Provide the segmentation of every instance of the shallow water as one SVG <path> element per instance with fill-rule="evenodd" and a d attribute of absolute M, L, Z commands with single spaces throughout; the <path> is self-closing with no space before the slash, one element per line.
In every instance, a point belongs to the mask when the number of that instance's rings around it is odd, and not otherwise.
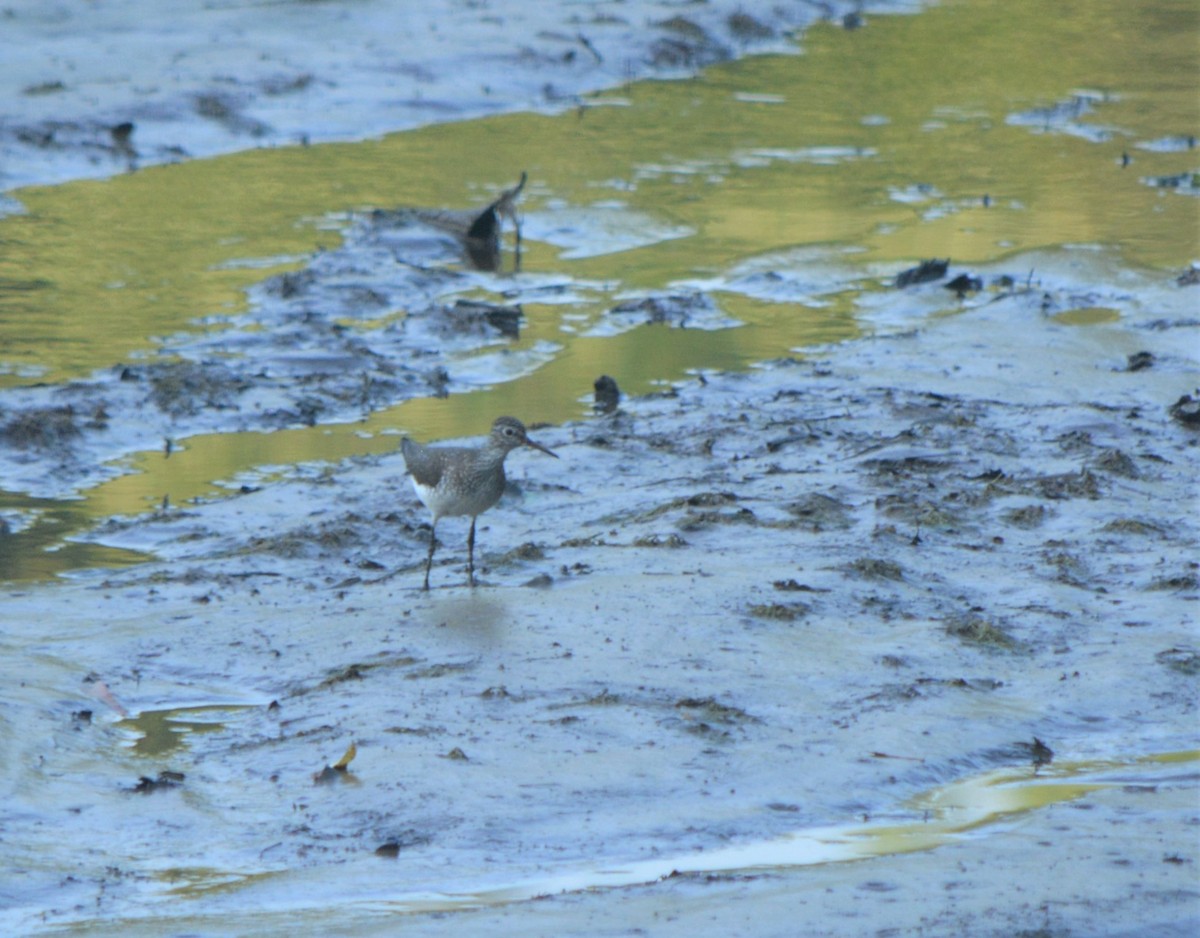
<path fill-rule="evenodd" d="M 124 363 L 241 354 L 219 342 L 233 324 L 257 329 L 247 291 L 269 274 L 299 266 L 314 249 L 336 246 L 348 212 L 377 205 L 476 206 L 524 169 L 532 175 L 525 199 L 525 274 L 449 282 L 438 294 L 522 302 L 527 319 L 521 337 L 499 356 L 463 351 L 449 359 L 449 373 L 465 375 L 448 399 L 385 400 L 357 416 L 337 412 L 311 428 L 239 432 L 240 415 L 212 411 L 177 428 L 160 417 L 144 435 L 115 429 L 83 457 L 108 465 L 101 475 L 39 479 L 73 502 L 52 499 L 33 509 L 13 479 L 0 507 L 19 521 L 1 549 L 5 578 L 26 579 L 122 559 L 64 539 L 98 519 L 206 497 L 297 463 L 391 450 L 400 430 L 429 439 L 477 433 L 500 411 L 557 423 L 586 413 L 593 377 L 610 373 L 627 392 L 640 393 L 698 370 L 735 368 L 874 329 L 869 313 L 898 269 L 928 257 L 951 257 L 953 273 L 1042 247 L 1081 244 L 1112 248 L 1112 263 L 1167 272 L 1180 269 L 1198 253 L 1196 191 L 1149 184 L 1196 168 L 1187 140 L 1199 123 L 1191 5 L 1176 2 L 1136 10 L 1116 2 L 1087 4 L 1067 16 L 1036 2 L 996 9 L 980 3 L 950 3 L 913 17 L 877 17 L 860 31 L 819 24 L 801 37 L 802 56 L 763 56 L 711 68 L 693 80 L 643 82 L 590 98 L 577 110 L 556 116 L 519 114 L 426 128 L 367 142 L 253 151 L 144 170 L 131 175 L 13 192 L 26 211 L 0 220 L 0 382 L 10 388 L 114 374 Z M 710 329 L 610 328 L 607 310 L 624 297 L 701 288 L 729 320 Z M 404 307 L 343 324 L 352 331 L 406 318 Z M 773 282 L 757 273 L 783 265 L 798 272 L 795 281 Z M 949 295 L 913 308 L 923 315 L 958 306 Z M 1068 309 L 1068 322 L 1098 321 Z M 178 436 L 168 459 L 161 438 Z M 566 296 L 546 302 L 550 285 Z"/>

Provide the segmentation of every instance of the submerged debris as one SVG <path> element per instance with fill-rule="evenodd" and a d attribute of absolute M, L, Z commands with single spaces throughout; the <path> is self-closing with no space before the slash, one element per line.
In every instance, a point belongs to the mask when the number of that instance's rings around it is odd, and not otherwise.
<path fill-rule="evenodd" d="M 815 532 L 833 529 L 845 529 L 853 524 L 852 508 L 830 496 L 819 493 L 814 493 L 805 496 L 785 506 L 787 511 L 796 518 L 798 523 Z"/>
<path fill-rule="evenodd" d="M 1146 177 L 1142 178 L 1143 183 L 1153 188 L 1170 189 L 1188 193 L 1200 192 L 1200 172 L 1185 171 L 1180 173 Z"/>
<path fill-rule="evenodd" d="M 1040 495 L 1046 499 L 1059 500 L 1074 498 L 1099 499 L 1102 493 L 1099 482 L 1094 474 L 1085 468 L 1075 472 L 1039 477 L 1034 483 Z"/>
<path fill-rule="evenodd" d="M 904 572 L 900 565 L 892 561 L 875 558 L 860 558 L 849 565 L 848 571 L 862 578 L 872 580 L 904 581 Z"/>
<path fill-rule="evenodd" d="M 1141 474 L 1135 462 L 1129 455 L 1118 449 L 1111 449 L 1105 451 L 1098 456 L 1092 465 L 1098 470 L 1132 479 L 1139 478 Z"/>
<path fill-rule="evenodd" d="M 49 449 L 56 448 L 81 435 L 76 413 L 71 406 L 36 408 L 14 414 L 0 428 L 0 440 L 19 449 Z"/>
<path fill-rule="evenodd" d="M 1006 629 L 974 613 L 954 617 L 946 622 L 946 633 L 969 643 L 1011 650 L 1017 648 L 1019 643 L 1010 635 Z"/>
<path fill-rule="evenodd" d="M 452 306 L 437 307 L 431 312 L 440 330 L 456 335 L 471 334 L 480 335 L 492 330 L 509 339 L 519 339 L 523 313 L 521 305 L 505 306 L 474 300 L 457 299 Z"/>
<path fill-rule="evenodd" d="M 1155 657 L 1159 663 L 1173 670 L 1190 677 L 1200 675 L 1200 651 L 1190 647 L 1173 647 L 1158 653 Z"/>
<path fill-rule="evenodd" d="M 649 60 L 654 67 L 666 69 L 694 69 L 729 59 L 732 55 L 731 50 L 717 41 L 700 25 L 685 17 L 677 15 L 653 25 L 672 33 L 655 41 L 650 49 Z"/>
<path fill-rule="evenodd" d="M 525 542 L 505 553 L 497 562 L 503 564 L 515 562 L 525 562 L 545 559 L 545 551 L 541 546 L 533 542 Z"/>
<path fill-rule="evenodd" d="M 1195 591 L 1200 584 L 1200 579 L 1194 574 L 1189 572 L 1177 575 L 1155 578 L 1146 588 L 1147 590 L 1176 592 Z"/>
<path fill-rule="evenodd" d="M 758 718 L 754 717 L 741 708 L 720 703 L 715 697 L 709 696 L 701 698 L 684 698 L 677 701 L 674 705 L 676 709 L 689 711 L 688 716 L 699 717 L 715 723 L 732 724 L 757 723 L 761 722 Z"/>
<path fill-rule="evenodd" d="M 983 287 L 981 278 L 971 276 L 966 274 L 961 274 L 956 277 L 944 285 L 945 288 L 954 291 L 960 299 L 964 298 L 967 293 L 980 291 Z"/>
<path fill-rule="evenodd" d="M 140 777 L 136 785 L 126 790 L 131 793 L 149 794 L 176 788 L 181 786 L 185 778 L 185 773 L 163 769 L 156 778 L 145 776 Z"/>
<path fill-rule="evenodd" d="M 1135 372 L 1149 368 L 1153 365 L 1155 360 L 1153 354 L 1148 351 L 1141 351 L 1127 355 L 1127 360 L 1126 371 Z"/>
<path fill-rule="evenodd" d="M 122 380 L 132 380 L 136 376 L 146 379 L 150 385 L 150 401 L 164 413 L 174 416 L 193 415 L 204 409 L 225 409 L 234 407 L 237 396 L 251 387 L 253 383 L 247 378 L 239 375 L 223 363 L 179 361 L 139 367 L 128 367 L 122 373 Z"/>
<path fill-rule="evenodd" d="M 737 496 L 730 492 L 712 491 L 714 492 L 700 492 L 687 496 L 676 498 L 638 515 L 634 520 L 639 521 L 648 521 L 677 509 L 712 508 L 731 505 L 737 502 Z"/>
<path fill-rule="evenodd" d="M 808 615 L 812 607 L 803 602 L 782 603 L 776 602 L 775 603 L 757 604 L 752 605 L 746 610 L 749 614 L 757 618 L 777 621 L 790 622 Z"/>
<path fill-rule="evenodd" d="M 793 578 L 789 578 L 785 580 L 777 580 L 772 582 L 772 586 L 777 590 L 787 592 L 806 592 L 813 593 L 819 591 L 815 588 L 806 584 L 802 584 Z"/>
<path fill-rule="evenodd" d="M 633 546 L 641 548 L 658 548 L 662 547 L 675 549 L 687 546 L 687 542 L 680 536 L 674 533 L 666 535 L 651 534 L 634 538 Z"/>
<path fill-rule="evenodd" d="M 428 834 L 412 830 L 407 830 L 386 841 L 375 850 L 375 855 L 384 858 L 396 858 L 401 851 L 415 847 L 429 845 L 432 841 L 432 837 Z"/>
<path fill-rule="evenodd" d="M 1001 519 L 1012 526 L 1024 529 L 1033 529 L 1041 526 L 1049 515 L 1049 511 L 1044 505 L 1034 504 L 1008 510 L 1001 514 Z"/>
<path fill-rule="evenodd" d="M 1200 284 L 1200 268 L 1194 264 L 1177 276 L 1175 281 L 1178 286 L 1192 286 Z"/>
<path fill-rule="evenodd" d="M 691 293 L 650 296 L 621 303 L 610 309 L 610 315 L 639 317 L 645 324 L 666 324 L 680 328 L 686 327 L 691 319 L 700 314 L 710 315 L 718 311 L 715 302 L 708 293 Z"/>
<path fill-rule="evenodd" d="M 1162 527 L 1152 522 L 1134 518 L 1117 518 L 1105 524 L 1101 530 L 1107 533 L 1141 536 L 1162 537 L 1165 533 Z"/>
<path fill-rule="evenodd" d="M 921 262 L 918 266 L 904 270 L 895 277 L 894 287 L 901 288 L 938 280 L 945 276 L 950 262 L 949 257 L 945 260 L 930 259 Z"/>
<path fill-rule="evenodd" d="M 775 29 L 743 11 L 735 11 L 727 17 L 726 24 L 731 35 L 744 42 L 749 41 L 770 39 L 775 35 Z"/>
<path fill-rule="evenodd" d="M 1169 409 L 1169 413 L 1172 418 L 1184 426 L 1191 428 L 1200 428 L 1200 398 L 1194 398 L 1190 395 L 1184 393 Z"/>
<path fill-rule="evenodd" d="M 244 548 L 244 553 L 265 553 L 287 558 L 316 557 L 345 552 L 349 548 L 365 546 L 364 519 L 350 512 L 344 517 L 329 520 L 315 526 L 307 526 L 269 536 L 257 536 L 250 539 Z"/>
<path fill-rule="evenodd" d="M 595 380 L 593 387 L 594 393 L 593 411 L 599 414 L 609 414 L 614 412 L 619 405 L 621 394 L 616 381 L 608 375 L 602 375 Z"/>

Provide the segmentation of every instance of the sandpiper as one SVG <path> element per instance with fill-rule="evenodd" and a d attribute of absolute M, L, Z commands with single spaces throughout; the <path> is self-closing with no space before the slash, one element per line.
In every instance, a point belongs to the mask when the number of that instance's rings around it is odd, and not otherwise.
<path fill-rule="evenodd" d="M 516 206 L 527 181 L 527 173 L 523 172 L 516 185 L 502 192 L 492 203 L 482 210 L 465 211 L 428 208 L 399 208 L 391 210 L 376 209 L 371 214 L 372 223 L 381 228 L 403 228 L 416 224 L 427 225 L 451 235 L 463 249 L 467 261 L 476 269 L 491 272 L 500 272 L 502 265 L 501 236 L 503 222 L 511 223 L 515 234 L 514 273 L 521 270 L 522 240 L 520 221 Z"/>
<path fill-rule="evenodd" d="M 475 586 L 473 555 L 477 516 L 495 504 L 503 493 L 506 482 L 503 462 L 510 451 L 522 446 L 531 447 L 556 458 L 557 454 L 529 438 L 523 423 L 512 417 L 503 416 L 496 419 L 484 444 L 479 448 L 423 446 L 405 437 L 400 445 L 417 496 L 431 512 L 432 522 L 423 589 L 428 590 L 430 572 L 436 544 L 436 524 L 444 516 L 471 516 L 471 525 L 468 540 L 468 576 L 470 586 Z"/>
<path fill-rule="evenodd" d="M 462 240 L 471 263 L 480 270 L 498 271 L 501 265 L 500 256 L 501 221 L 506 219 L 512 223 L 515 235 L 515 248 L 514 271 L 519 272 L 521 268 L 522 236 L 519 217 L 516 211 L 516 203 L 527 181 L 527 173 L 522 171 L 520 179 L 516 186 L 505 191 L 498 198 L 473 220 Z"/>

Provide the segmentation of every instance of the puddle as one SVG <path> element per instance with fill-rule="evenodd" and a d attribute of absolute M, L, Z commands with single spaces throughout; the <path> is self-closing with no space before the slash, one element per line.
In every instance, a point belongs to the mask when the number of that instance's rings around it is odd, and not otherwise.
<path fill-rule="evenodd" d="M 248 709 L 248 705 L 204 705 L 192 707 L 179 707 L 163 710 L 144 710 L 135 717 L 123 720 L 117 726 L 137 736 L 130 744 L 131 750 L 137 755 L 149 758 L 167 756 L 187 746 L 189 735 L 220 732 L 226 728 L 227 717 Z"/>
<path fill-rule="evenodd" d="M 17 493 L 0 491 L 0 581 L 49 579 L 64 572 L 97 569 L 119 569 L 146 561 L 150 556 L 139 551 L 108 547 L 88 541 L 75 540 L 70 536 L 94 523 L 95 515 L 82 499 L 61 499 L 37 498 Z"/>
<path fill-rule="evenodd" d="M 1118 321 L 1120 317 L 1119 311 L 1113 309 L 1097 307 L 1078 308 L 1055 313 L 1052 318 L 1066 325 L 1081 326 L 1089 326 Z"/>

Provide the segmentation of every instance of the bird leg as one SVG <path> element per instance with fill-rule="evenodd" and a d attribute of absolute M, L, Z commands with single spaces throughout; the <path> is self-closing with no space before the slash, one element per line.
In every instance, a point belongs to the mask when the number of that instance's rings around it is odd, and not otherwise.
<path fill-rule="evenodd" d="M 518 185 L 504 193 L 498 203 L 497 210 L 502 217 L 506 215 L 513 225 L 515 234 L 515 251 L 514 272 L 521 272 L 522 238 L 520 219 L 516 210 L 516 202 L 527 181 L 527 173 L 522 172 Z"/>
<path fill-rule="evenodd" d="M 475 531 L 476 519 L 473 515 L 469 532 L 468 543 L 468 569 L 469 585 L 474 588 L 475 585 L 473 556 L 475 537 Z"/>
<path fill-rule="evenodd" d="M 436 544 L 436 519 L 432 522 L 425 572 L 423 589 L 427 592 L 430 588 L 430 572 Z"/>

